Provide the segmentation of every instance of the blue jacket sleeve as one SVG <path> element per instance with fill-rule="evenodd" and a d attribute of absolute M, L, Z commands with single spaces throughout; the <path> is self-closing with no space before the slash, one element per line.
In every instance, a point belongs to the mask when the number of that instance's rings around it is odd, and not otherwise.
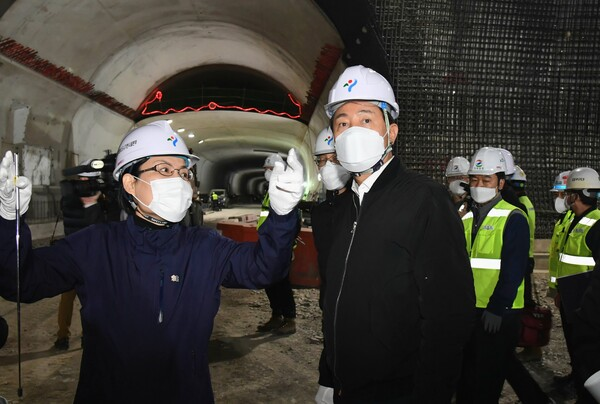
<path fill-rule="evenodd" d="M 73 289 L 78 280 L 76 265 L 70 261 L 68 254 L 57 254 L 61 259 L 61 265 L 50 265 L 42 259 L 36 259 L 32 246 L 31 233 L 29 228 L 25 222 L 21 219 L 19 244 L 20 250 L 20 271 L 21 301 L 25 303 L 35 302 L 43 298 L 51 297 L 66 291 Z M 16 221 L 11 221 L 0 218 L 0 295 L 8 300 L 15 301 L 17 296 L 16 245 Z M 48 249 L 49 247 L 39 248 L 40 251 Z"/>
<path fill-rule="evenodd" d="M 291 261 L 294 242 L 299 230 L 299 218 L 297 210 L 293 210 L 286 215 L 278 215 L 270 209 L 268 217 L 258 230 L 259 239 L 257 243 L 240 243 L 237 248 L 247 248 L 251 246 L 253 250 L 253 254 L 234 253 L 228 258 L 226 276 L 221 284 L 226 287 L 262 288 L 270 285 L 282 279 L 287 275 Z"/>
<path fill-rule="evenodd" d="M 520 213 L 513 213 L 509 218 L 506 225 L 503 236 L 503 246 L 501 256 L 501 268 L 498 282 L 488 304 L 487 309 L 494 314 L 501 315 L 512 308 L 513 302 L 517 294 L 517 291 L 527 272 L 528 263 L 529 239 L 529 227 L 526 217 Z"/>

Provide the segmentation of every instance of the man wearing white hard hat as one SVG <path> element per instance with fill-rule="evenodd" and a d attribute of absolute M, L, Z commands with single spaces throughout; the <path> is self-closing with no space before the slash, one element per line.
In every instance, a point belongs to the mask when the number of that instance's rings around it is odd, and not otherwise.
<path fill-rule="evenodd" d="M 453 157 L 448 163 L 446 168 L 445 175 L 449 190 L 452 200 L 456 207 L 458 212 L 461 217 L 469 210 L 469 203 L 470 199 L 466 189 L 468 187 L 469 177 L 468 178 L 469 161 L 463 157 Z"/>
<path fill-rule="evenodd" d="M 324 294 L 324 340 L 326 361 L 333 374 L 335 402 L 450 402 L 460 370 L 461 353 L 473 321 L 474 301 L 473 281 L 469 266 L 460 220 L 444 187 L 429 178 L 406 169 L 392 150 L 400 129 L 395 122 L 400 110 L 389 82 L 374 70 L 359 65 L 348 67 L 340 76 L 330 91 L 326 109 L 334 137 L 337 161 L 353 175 L 350 197 L 339 199 L 332 220 L 332 243 L 326 264 L 327 285 Z"/>
<path fill-rule="evenodd" d="M 286 276 L 299 223 L 295 208 L 303 193 L 303 169 L 293 149 L 288 154 L 288 168 L 276 164 L 271 179 L 271 214 L 260 229 L 258 243 L 240 243 L 221 236 L 214 230 L 202 227 L 186 227 L 179 223 L 184 217 L 192 199 L 191 168 L 199 158 L 190 154 L 181 137 L 173 131 L 166 121 L 157 121 L 130 131 L 120 144 L 113 176 L 118 182 L 125 207 L 130 213 L 126 221 L 89 226 L 46 248 L 32 248 L 30 230 L 23 219 L 21 229 L 21 300 L 32 302 L 75 288 L 82 306 L 81 315 L 85 345 L 74 403 L 213 403 L 214 399 L 210 381 L 208 361 L 208 344 L 219 305 L 221 286 L 260 289 Z M 14 178 L 14 162 L 9 151 L 0 164 L 0 238 L 4 246 L 0 254 L 0 296 L 11 300 L 16 298 L 15 209 L 15 184 L 21 191 L 21 213 L 28 208 L 30 184 L 25 177 Z"/>
<path fill-rule="evenodd" d="M 567 230 L 573 218 L 573 211 L 567 208 L 565 204 L 565 193 L 568 175 L 570 174 L 570 171 L 565 171 L 558 174 L 554 181 L 553 186 L 550 190 L 553 200 L 554 210 L 560 215 L 555 223 L 548 253 L 549 253 L 548 264 L 549 269 L 548 288 L 548 295 L 553 298 L 557 295 L 556 286 L 559 255 L 560 251 L 566 238 Z"/>
<path fill-rule="evenodd" d="M 573 211 L 574 216 L 566 231 L 565 239 L 559 253 L 557 272 L 557 294 L 555 301 L 560 309 L 564 335 L 568 350 L 573 361 L 573 369 L 577 367 L 577 351 L 582 352 L 581 348 L 574 337 L 578 312 L 582 302 L 582 298 L 590 285 L 594 269 L 600 257 L 600 227 L 597 223 L 600 218 L 600 211 L 597 207 L 597 196 L 600 189 L 600 178 L 596 170 L 588 167 L 580 167 L 571 171 L 567 179 L 565 194 L 565 206 Z M 578 403 L 593 402 L 590 396 L 583 386 L 587 372 L 583 370 L 574 373 L 578 399 Z"/>
<path fill-rule="evenodd" d="M 320 286 L 319 307 L 323 309 L 324 292 L 327 287 L 327 273 L 326 268 L 329 251 L 333 242 L 332 225 L 332 219 L 340 197 L 349 197 L 349 182 L 352 176 L 340 163 L 337 159 L 333 134 L 329 125 L 319 133 L 316 139 L 314 150 L 315 161 L 321 180 L 326 191 L 326 199 L 311 209 L 311 224 L 318 260 L 320 280 Z M 333 403 L 333 375 L 326 361 L 326 352 L 323 348 L 319 363 L 319 388 L 315 400 L 317 404 Z"/>
<path fill-rule="evenodd" d="M 553 201 L 553 208 L 559 215 L 554 225 L 553 231 L 548 250 L 548 286 L 547 295 L 555 300 L 555 307 L 560 310 L 560 299 L 556 299 L 557 295 L 557 278 L 560 252 L 563 248 L 567 233 L 574 216 L 574 212 L 565 205 L 565 194 L 568 177 L 571 171 L 563 171 L 556 176 L 552 187 L 550 190 Z M 572 383 L 573 377 L 572 370 L 568 375 L 554 377 L 553 385 L 560 389 Z M 573 361 L 570 350 L 568 350 L 571 364 Z M 564 335 L 565 327 L 561 327 Z M 560 321 L 564 322 L 564 319 Z"/>
<path fill-rule="evenodd" d="M 469 188 L 473 203 L 472 211 L 462 217 L 467 248 L 473 273 L 476 298 L 476 323 L 471 339 L 465 348 L 463 371 L 456 398 L 457 404 L 498 402 L 506 378 L 520 376 L 513 386 L 522 402 L 547 403 L 549 399 L 515 356 L 515 349 L 519 335 L 521 310 L 524 306 L 524 277 L 527 271 L 529 244 L 529 228 L 525 212 L 504 200 L 500 191 L 505 187 L 506 162 L 502 154 L 497 148 L 483 147 L 473 155 L 468 173 L 470 178 Z"/>

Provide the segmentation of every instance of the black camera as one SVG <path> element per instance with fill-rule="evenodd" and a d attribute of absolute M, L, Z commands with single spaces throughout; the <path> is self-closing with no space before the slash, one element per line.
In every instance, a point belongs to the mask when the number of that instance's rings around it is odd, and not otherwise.
<path fill-rule="evenodd" d="M 84 209 L 81 198 L 95 196 L 98 192 L 102 193 L 97 201 L 103 211 L 104 221 L 116 221 L 120 220 L 120 207 L 118 201 L 119 184 L 114 179 L 112 174 L 116 163 L 116 154 L 111 154 L 107 151 L 107 155 L 102 159 L 94 159 L 84 164 L 78 166 L 65 169 L 61 172 L 65 176 L 80 176 L 80 179 L 65 179 L 60 182 L 61 196 L 61 200 L 60 204 L 65 226 L 65 232 L 67 227 L 75 229 L 82 227 L 80 222 L 85 218 Z M 88 180 L 81 180 L 85 177 Z"/>
<path fill-rule="evenodd" d="M 65 176 L 83 175 L 89 179 L 86 182 L 78 179 L 60 181 L 61 195 L 64 197 L 74 196 L 81 197 L 87 197 L 95 195 L 98 191 L 104 194 L 109 194 L 116 192 L 117 186 L 116 182 L 113 178 L 112 173 L 114 169 L 116 160 L 116 154 L 108 154 L 104 159 L 93 159 L 87 164 L 69 168 L 63 170 L 62 173 Z"/>

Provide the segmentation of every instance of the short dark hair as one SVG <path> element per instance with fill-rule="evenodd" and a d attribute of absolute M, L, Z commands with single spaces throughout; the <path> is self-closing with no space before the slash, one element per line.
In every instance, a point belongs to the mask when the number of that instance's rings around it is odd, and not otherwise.
<path fill-rule="evenodd" d="M 120 208 L 125 211 L 129 215 L 134 214 L 135 210 L 131 203 L 134 202 L 132 195 L 125 191 L 123 185 L 123 180 L 124 174 L 130 174 L 134 176 L 139 176 L 140 166 L 149 159 L 149 157 L 145 157 L 134 162 L 123 170 L 120 176 L 119 182 L 118 195 L 118 199 Z"/>

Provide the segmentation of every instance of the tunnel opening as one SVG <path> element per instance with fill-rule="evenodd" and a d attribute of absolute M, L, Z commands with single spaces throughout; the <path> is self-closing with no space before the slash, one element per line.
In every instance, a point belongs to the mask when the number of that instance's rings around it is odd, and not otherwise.
<path fill-rule="evenodd" d="M 285 88 L 261 72 L 240 66 L 219 64 L 192 68 L 174 75 L 157 86 L 150 93 L 138 108 L 139 116 L 138 121 L 149 117 L 175 113 L 208 110 L 236 110 L 254 113 L 270 114 L 299 120 L 301 116 L 301 103 Z"/>

